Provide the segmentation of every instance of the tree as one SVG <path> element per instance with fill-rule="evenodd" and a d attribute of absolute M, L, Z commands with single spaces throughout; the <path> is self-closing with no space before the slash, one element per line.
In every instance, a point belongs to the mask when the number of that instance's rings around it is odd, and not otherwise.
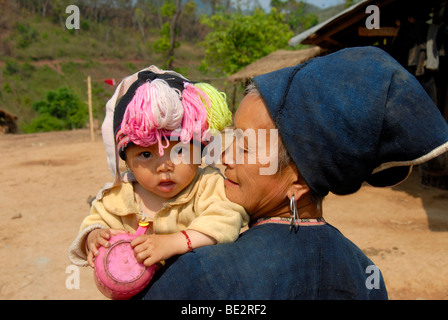
<path fill-rule="evenodd" d="M 209 5 L 210 7 L 211 13 L 213 16 L 216 12 L 217 7 L 220 5 L 221 0 L 201 0 L 204 4 L 205 5 Z"/>
<path fill-rule="evenodd" d="M 260 9 L 256 9 L 252 15 L 245 15 L 241 13 L 228 14 L 220 13 L 208 17 L 203 15 L 201 22 L 209 27 L 211 31 L 206 37 L 203 43 L 206 49 L 206 56 L 202 63 L 202 68 L 206 70 L 212 70 L 217 69 L 227 74 L 231 74 L 238 71 L 247 65 L 276 50 L 288 46 L 288 40 L 294 35 L 284 21 L 284 15 L 278 12 L 274 7 L 269 14 Z"/>
<path fill-rule="evenodd" d="M 353 5 L 354 4 L 354 0 L 345 0 L 345 7 L 347 8 Z"/>
<path fill-rule="evenodd" d="M 144 13 L 141 8 L 136 8 L 134 13 L 136 22 L 138 26 L 143 40 L 146 40 L 145 26 L 146 22 L 146 17 Z"/>
<path fill-rule="evenodd" d="M 154 49 L 158 52 L 166 54 L 166 68 L 172 69 L 173 65 L 174 57 L 174 50 L 180 45 L 176 40 L 178 23 L 181 13 L 182 13 L 181 0 L 175 0 L 175 3 L 171 1 L 166 1 L 162 8 L 161 7 L 162 16 L 167 17 L 170 21 L 163 24 L 160 33 L 160 38 L 153 43 Z"/>
<path fill-rule="evenodd" d="M 306 3 L 301 1 L 297 2 L 296 0 L 271 0 L 271 6 L 276 8 L 280 12 L 285 13 L 285 20 L 289 25 L 291 29 L 296 34 L 308 29 L 318 24 L 318 19 L 317 15 L 309 12 L 310 5 Z"/>
<path fill-rule="evenodd" d="M 31 123 L 23 128 L 26 133 L 50 131 L 73 129 L 85 127 L 87 119 L 88 112 L 86 104 L 81 101 L 78 96 L 72 93 L 68 88 L 63 87 L 55 91 L 49 91 L 46 95 L 46 99 L 33 103 L 32 108 L 39 113 L 38 117 L 34 119 Z"/>
<path fill-rule="evenodd" d="M 167 61 L 168 59 L 168 69 L 172 69 L 172 66 L 174 58 L 174 50 L 176 46 L 176 42 L 177 26 L 181 12 L 181 0 L 176 0 L 175 9 L 170 26 L 170 46 L 168 52 Z"/>

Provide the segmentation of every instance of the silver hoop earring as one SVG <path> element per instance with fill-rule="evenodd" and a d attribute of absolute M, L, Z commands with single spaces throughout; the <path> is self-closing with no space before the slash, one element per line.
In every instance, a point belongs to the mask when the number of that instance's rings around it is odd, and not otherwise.
<path fill-rule="evenodd" d="M 290 230 L 295 229 L 295 231 L 296 231 L 299 225 L 299 217 L 296 204 L 294 195 L 293 195 L 290 200 L 290 212 L 291 216 L 290 223 Z"/>

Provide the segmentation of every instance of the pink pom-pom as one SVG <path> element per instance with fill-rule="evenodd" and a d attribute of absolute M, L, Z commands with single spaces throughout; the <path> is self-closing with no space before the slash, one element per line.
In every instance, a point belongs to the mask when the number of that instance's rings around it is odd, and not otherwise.
<path fill-rule="evenodd" d="M 189 83 L 185 83 L 185 87 L 182 94 L 182 102 L 184 109 L 184 115 L 182 123 L 182 134 L 181 138 L 183 142 L 188 142 L 197 134 L 200 140 L 202 133 L 208 129 L 207 116 L 207 110 L 210 106 L 210 101 L 207 95 L 200 89 Z"/>
<path fill-rule="evenodd" d="M 173 130 L 181 125 L 184 112 L 179 93 L 172 89 L 164 80 L 156 80 L 145 83 L 138 88 L 133 98 L 126 109 L 121 126 L 123 133 L 128 136 L 130 141 L 140 146 L 145 147 L 159 143 L 159 154 L 164 155 L 164 150 L 170 144 L 166 141 L 166 136 Z"/>

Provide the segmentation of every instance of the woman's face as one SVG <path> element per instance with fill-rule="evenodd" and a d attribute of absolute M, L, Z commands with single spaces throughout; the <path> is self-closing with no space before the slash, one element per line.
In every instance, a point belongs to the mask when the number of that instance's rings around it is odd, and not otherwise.
<path fill-rule="evenodd" d="M 224 152 L 222 159 L 226 167 L 225 172 L 226 179 L 225 183 L 226 195 L 230 200 L 243 206 L 251 216 L 251 221 L 261 217 L 285 215 L 289 217 L 289 201 L 287 194 L 291 185 L 297 180 L 297 176 L 294 172 L 293 166 L 289 165 L 285 168 L 278 168 L 279 152 L 275 137 L 278 132 L 261 97 L 249 93 L 242 101 L 235 115 L 235 130 L 245 133 L 243 141 L 237 142 L 238 138 L 234 138 L 232 145 Z M 250 144 L 251 139 L 257 141 L 256 146 Z M 277 168 L 274 172 L 269 172 L 268 167 Z M 266 163 L 266 156 L 270 159 L 270 163 Z M 237 158 L 239 153 L 242 158 Z M 266 144 L 263 143 L 265 137 Z"/>

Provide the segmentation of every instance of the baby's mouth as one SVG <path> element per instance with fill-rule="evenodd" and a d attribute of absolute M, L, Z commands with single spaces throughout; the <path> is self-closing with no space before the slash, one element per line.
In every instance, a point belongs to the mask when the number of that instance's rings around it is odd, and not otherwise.
<path fill-rule="evenodd" d="M 174 189 L 176 185 L 173 181 L 169 180 L 162 180 L 158 185 L 159 189 L 163 192 L 169 192 L 173 190 Z"/>

